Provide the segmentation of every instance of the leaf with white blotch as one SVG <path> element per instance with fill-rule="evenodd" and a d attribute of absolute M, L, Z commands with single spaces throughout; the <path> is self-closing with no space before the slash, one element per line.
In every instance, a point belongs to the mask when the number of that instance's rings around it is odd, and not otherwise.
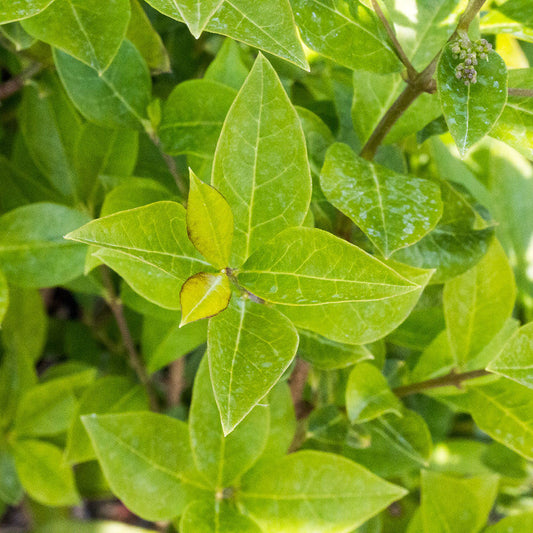
<path fill-rule="evenodd" d="M 232 264 L 239 266 L 258 247 L 284 229 L 302 224 L 308 210 L 311 194 L 311 181 L 304 136 L 299 118 L 273 68 L 263 56 L 259 55 L 251 72 L 234 102 L 227 116 L 217 145 L 213 169 L 212 184 L 226 198 L 234 215 L 235 229 L 233 240 Z"/>
<path fill-rule="evenodd" d="M 94 446 L 99 462 L 114 494 L 121 499 L 128 508 L 146 520 L 164 520 L 179 516 L 190 502 L 208 495 L 210 490 L 194 467 L 187 426 L 184 422 L 163 415 L 152 413 L 138 412 L 136 413 L 83 416 L 82 420 Z"/>
<path fill-rule="evenodd" d="M 455 69 L 460 60 L 454 58 L 451 43 L 445 47 L 440 59 L 437 69 L 437 85 L 444 115 L 451 134 L 462 156 L 477 142 L 490 132 L 502 112 L 507 99 L 507 71 L 504 61 L 495 51 L 488 52 L 488 61 L 480 59 L 476 67 L 477 75 L 477 83 L 465 85 L 464 81 L 456 78 Z"/>
<path fill-rule="evenodd" d="M 486 523 L 498 491 L 499 478 L 496 474 L 480 476 L 464 479 L 453 477 L 443 473 L 422 470 L 421 487 L 421 507 L 424 532 L 439 533 L 448 533 L 452 531 L 473 532 L 479 532 Z M 468 501 L 468 507 L 464 503 Z"/>
<path fill-rule="evenodd" d="M 290 321 L 277 310 L 248 300 L 233 298 L 226 310 L 210 320 L 208 331 L 208 348 L 207 353 L 216 402 L 220 413 L 224 434 L 229 434 L 273 387 L 289 366 L 296 353 L 298 338 L 296 330 Z"/>
<path fill-rule="evenodd" d="M 310 48 L 323 55 L 348 68 L 384 72 L 395 72 L 401 70 L 401 64 L 390 46 L 386 37 L 375 14 L 368 8 L 359 2 L 355 3 L 344 0 L 292 0 L 295 17 L 304 41 Z"/>
<path fill-rule="evenodd" d="M 183 283 L 192 275 L 211 267 L 201 257 L 190 242 L 186 232 L 186 212 L 182 205 L 175 202 L 163 201 L 107 216 L 93 221 L 67 235 L 66 238 L 97 246 L 104 249 L 97 252 L 97 256 L 118 272 L 132 288 L 151 301 L 172 309 L 179 309 L 179 292 Z"/>
<path fill-rule="evenodd" d="M 439 186 L 431 181 L 399 174 L 385 167 L 369 162 L 358 156 L 346 145 L 338 143 L 329 147 L 321 174 L 321 186 L 328 200 L 336 207 L 356 223 L 378 249 L 387 257 L 397 250 L 408 246 L 418 241 L 436 226 L 442 214 L 442 205 Z"/>
<path fill-rule="evenodd" d="M 201 272 L 190 277 L 183 285 L 180 292 L 180 300 L 182 315 L 180 326 L 183 326 L 194 321 L 215 316 L 227 308 L 231 297 L 231 288 L 228 276 L 224 273 L 209 273 Z"/>
<path fill-rule="evenodd" d="M 101 73 L 107 68 L 117 53 L 127 30 L 131 12 L 129 0 L 109 0 L 105 2 L 98 0 L 55 0 L 48 8 L 39 14 L 23 22 L 24 29 L 31 35 L 73 56 Z"/>
<path fill-rule="evenodd" d="M 239 492 L 240 501 L 246 510 L 259 524 L 265 530 L 281 533 L 305 533 L 309 532 L 334 533 L 349 532 L 406 494 L 404 489 L 383 480 L 362 467 L 343 457 L 327 453 L 311 451 L 301 451 L 271 462 L 262 464 L 245 475 Z"/>
<path fill-rule="evenodd" d="M 515 381 L 529 388 L 533 388 L 533 323 L 529 323 L 519 329 L 504 346 L 502 350 L 494 360 L 488 365 L 487 370 L 506 377 Z"/>
<path fill-rule="evenodd" d="M 0 328 L 4 318 L 8 309 L 9 305 L 9 290 L 6 278 L 2 270 L 0 268 Z"/>
<path fill-rule="evenodd" d="M 496 381 L 482 385 L 475 385 L 475 380 L 467 387 L 468 393 L 466 397 L 466 408 L 480 429 L 491 437 L 529 460 L 533 460 L 533 390 L 520 384 L 505 378 L 501 378 Z"/>
<path fill-rule="evenodd" d="M 54 0 L 18 0 L 15 2 L 12 0 L 0 0 L 0 24 L 3 24 L 20 20 L 34 16 L 48 7 Z"/>
<path fill-rule="evenodd" d="M 219 502 L 212 500 L 199 500 L 192 503 L 185 509 L 180 521 L 180 532 L 185 533 L 261 533 L 259 526 L 250 518 L 238 512 L 236 508 L 227 500 L 223 500 Z"/>
<path fill-rule="evenodd" d="M 204 183 L 190 169 L 190 185 L 186 216 L 188 236 L 195 247 L 215 268 L 223 268 L 228 266 L 233 235 L 233 215 L 230 207 L 224 197 L 214 188 Z"/>
<path fill-rule="evenodd" d="M 171 155 L 189 154 L 204 159 L 209 159 L 213 157 L 218 139 L 226 116 L 237 94 L 236 90 L 218 82 L 204 79 L 195 79 L 186 81 L 176 86 L 164 104 L 162 112 L 162 119 L 158 131 L 164 151 Z"/>
<path fill-rule="evenodd" d="M 49 203 L 36 203 L 14 209 L 0 217 L 0 263 L 8 281 L 16 285 L 29 288 L 38 288 L 59 285 L 82 275 L 86 251 L 86 247 L 63 240 L 63 235 L 88 221 L 87 215 L 67 207 Z"/>
<path fill-rule="evenodd" d="M 239 283 L 253 294 L 270 302 L 295 306 L 317 305 L 322 306 L 339 303 L 369 302 L 388 299 L 415 291 L 419 288 L 418 284 L 406 278 L 385 264 L 356 246 L 322 230 L 312 228 L 298 227 L 285 230 L 255 252 L 237 273 Z"/>
<path fill-rule="evenodd" d="M 401 417 L 401 403 L 391 390 L 386 379 L 378 369 L 373 365 L 369 363 L 360 363 L 354 368 L 350 374 L 346 388 L 346 407 L 349 419 L 353 423 L 357 423 L 366 422 L 379 417 L 386 413 L 393 413 Z"/>
<path fill-rule="evenodd" d="M 147 110 L 151 97 L 151 80 L 149 71 L 145 61 L 136 48 L 129 41 L 124 40 L 113 61 L 105 71 L 100 73 L 94 68 L 89 66 L 59 50 L 54 49 L 54 59 L 59 75 L 68 94 L 78 109 L 88 120 L 105 128 L 143 129 L 143 124 L 148 119 Z"/>
<path fill-rule="evenodd" d="M 507 100 L 506 104 L 501 115 L 490 133 L 491 136 L 510 145 L 529 159 L 533 159 L 533 100 L 530 96 L 509 94 Z M 533 68 L 527 68 L 525 69 L 511 69 L 508 73 L 508 86 L 513 88 L 529 90 L 533 89 Z"/>
<path fill-rule="evenodd" d="M 256 406 L 235 430 L 225 437 L 220 419 L 220 415 L 213 392 L 213 387 L 209 373 L 209 363 L 207 357 L 204 357 L 195 378 L 189 418 L 189 424 L 191 447 L 197 468 L 203 475 L 213 489 L 219 491 L 231 485 L 247 470 L 253 465 L 264 449 L 269 431 L 269 409 L 265 406 Z"/>
<path fill-rule="evenodd" d="M 443 301 L 448 334 L 451 349 L 458 367 L 463 368 L 469 360 L 474 358 L 503 326 L 506 321 L 511 315 L 515 303 L 516 291 L 513 272 L 508 260 L 499 242 L 495 240 L 487 253 L 477 265 L 463 274 L 452 279 L 445 284 L 443 294 Z"/>
<path fill-rule="evenodd" d="M 309 69 L 297 32 L 289 0 L 263 0 L 259 2 L 251 2 L 247 0 L 224 0 L 217 11 L 211 18 L 205 27 L 206 31 L 223 35 L 250 45 L 287 60 L 304 69 Z M 148 4 L 162 13 L 174 19 L 183 21 L 183 16 L 175 0 L 146 0 Z M 200 4 L 199 0 L 187 0 L 188 3 L 195 1 Z M 215 0 L 209 0 L 211 4 Z"/>
<path fill-rule="evenodd" d="M 80 500 L 76 487 L 73 471 L 63 460 L 62 451 L 55 445 L 42 441 L 27 439 L 21 439 L 16 442 L 13 450 L 17 472 L 21 483 L 28 494 L 33 499 L 42 504 L 49 506 L 70 506 L 77 505 Z"/>

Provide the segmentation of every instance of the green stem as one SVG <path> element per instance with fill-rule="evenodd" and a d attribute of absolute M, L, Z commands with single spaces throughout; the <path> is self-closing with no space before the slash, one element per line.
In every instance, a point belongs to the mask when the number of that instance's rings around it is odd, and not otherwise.
<path fill-rule="evenodd" d="M 444 376 L 395 388 L 393 391 L 398 397 L 403 397 L 436 388 L 451 386 L 461 388 L 461 384 L 465 381 L 489 375 L 492 374 L 483 368 L 476 370 L 462 373 L 458 373 L 454 370 Z"/>

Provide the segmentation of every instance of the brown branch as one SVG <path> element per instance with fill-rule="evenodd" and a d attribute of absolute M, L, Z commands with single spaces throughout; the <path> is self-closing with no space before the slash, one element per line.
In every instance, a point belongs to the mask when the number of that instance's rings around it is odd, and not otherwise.
<path fill-rule="evenodd" d="M 410 61 L 397 38 L 395 33 L 388 21 L 377 1 L 378 0 L 372 0 L 373 7 L 377 15 L 381 21 L 394 47 L 396 53 L 402 63 L 406 67 L 409 80 L 414 80 L 418 74 L 418 73 Z"/>
<path fill-rule="evenodd" d="M 310 369 L 310 365 L 308 362 L 301 359 L 297 359 L 294 369 L 289 380 L 290 387 L 293 404 L 295 409 L 296 417 L 299 420 L 305 417 L 309 412 L 309 404 L 303 399 L 303 395 L 308 376 Z"/>
<path fill-rule="evenodd" d="M 461 384 L 465 381 L 489 375 L 492 374 L 484 369 L 476 370 L 462 373 L 458 373 L 453 370 L 448 374 L 444 376 L 395 388 L 393 391 L 398 397 L 403 397 L 431 389 L 449 386 L 454 386 L 461 389 Z"/>
<path fill-rule="evenodd" d="M 533 98 L 533 90 L 531 89 L 512 88 L 508 88 L 508 96 L 515 97 L 522 97 Z"/>
<path fill-rule="evenodd" d="M 465 10 L 461 16 L 458 23 L 456 31 L 468 31 L 470 25 L 479 12 L 487 0 L 470 0 Z"/>
<path fill-rule="evenodd" d="M 168 391 L 167 396 L 168 406 L 173 407 L 179 405 L 181 402 L 181 397 L 185 388 L 185 357 L 183 356 L 169 364 L 169 370 Z"/>
<path fill-rule="evenodd" d="M 32 78 L 34 76 L 42 70 L 43 66 L 39 63 L 35 63 L 27 69 L 20 74 L 8 80 L 0 85 L 0 101 L 8 98 L 22 89 L 28 79 Z"/>
<path fill-rule="evenodd" d="M 109 268 L 103 264 L 100 269 L 106 293 L 105 299 L 115 319 L 123 340 L 124 345 L 128 354 L 130 366 L 133 368 L 138 378 L 145 388 L 148 395 L 151 409 L 155 411 L 159 410 L 156 396 L 151 384 L 149 376 L 145 368 L 142 360 L 137 350 L 124 314 L 123 306 L 115 291 Z"/>

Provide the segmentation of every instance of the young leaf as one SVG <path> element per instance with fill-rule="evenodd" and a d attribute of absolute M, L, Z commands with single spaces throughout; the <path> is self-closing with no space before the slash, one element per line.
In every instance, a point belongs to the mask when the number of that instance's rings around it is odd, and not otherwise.
<path fill-rule="evenodd" d="M 151 301 L 172 309 L 179 309 L 179 292 L 185 280 L 195 273 L 205 270 L 210 265 L 202 259 L 190 242 L 186 232 L 185 209 L 178 203 L 167 201 L 125 211 L 95 220 L 71 233 L 66 238 L 105 248 L 97 253 L 98 257 L 118 271 L 132 288 Z"/>
<path fill-rule="evenodd" d="M 232 210 L 235 222 L 235 232 L 233 240 L 232 266 L 238 266 L 259 246 L 287 227 L 301 225 L 308 210 L 311 193 L 311 178 L 306 153 L 305 139 L 298 116 L 271 65 L 263 56 L 259 55 L 251 72 L 228 113 L 217 145 L 213 169 L 212 184 L 227 200 Z"/>
<path fill-rule="evenodd" d="M 223 273 L 214 274 L 202 272 L 190 277 L 183 285 L 180 292 L 180 300 L 182 315 L 180 326 L 183 326 L 194 321 L 215 316 L 226 309 L 229 303 L 231 296 L 231 288 L 228 276 Z"/>
<path fill-rule="evenodd" d="M 419 285 L 403 276 L 361 249 L 327 232 L 313 228 L 288 228 L 257 250 L 238 272 L 238 281 L 250 292 L 270 302 L 295 306 L 318 305 L 323 306 L 340 303 L 369 302 L 391 298 L 416 291 Z"/>
<path fill-rule="evenodd" d="M 401 64 L 386 39 L 380 26 L 380 22 L 371 10 L 359 2 L 355 5 L 345 0 L 336 1 L 328 0 L 292 0 L 295 17 L 304 41 L 310 48 L 342 65 L 352 69 L 368 70 L 386 73 L 400 70 Z"/>
<path fill-rule="evenodd" d="M 24 492 L 17 473 L 13 456 L 8 450 L 3 443 L 0 446 L 0 501 L 4 502 L 10 505 L 17 505 L 21 501 Z"/>
<path fill-rule="evenodd" d="M 533 323 L 529 323 L 519 329 L 509 340 L 495 359 L 488 365 L 487 370 L 511 379 L 529 388 L 533 388 Z"/>
<path fill-rule="evenodd" d="M 213 392 L 213 387 L 209 373 L 208 357 L 204 357 L 195 378 L 192 400 L 189 417 L 191 447 L 197 468 L 203 475 L 213 489 L 219 491 L 230 486 L 247 470 L 253 465 L 265 447 L 269 430 L 269 409 L 264 406 L 256 406 L 231 434 L 224 436 L 220 419 L 220 415 Z"/>
<path fill-rule="evenodd" d="M 407 492 L 402 488 L 384 481 L 360 466 L 342 457 L 331 454 L 311 451 L 304 451 L 288 455 L 276 461 L 264 463 L 244 476 L 240 492 L 240 499 L 244 507 L 263 529 L 280 533 L 333 532 L 351 531 L 396 500 L 404 496 Z"/>
<path fill-rule="evenodd" d="M 451 531 L 460 531 L 476 533 L 485 525 L 497 494 L 499 479 L 497 475 L 490 475 L 474 477 L 467 479 L 455 478 L 442 473 L 422 470 L 421 495 L 422 519 L 424 530 L 436 533 L 447 533 Z"/>
<path fill-rule="evenodd" d="M 148 399 L 142 385 L 134 386 L 129 379 L 119 376 L 106 376 L 96 381 L 86 389 L 78 404 L 70 425 L 68 429 L 65 459 L 70 464 L 80 463 L 92 460 L 96 458 L 91 442 L 81 420 L 81 416 L 94 413 L 99 414 L 118 413 L 132 411 L 148 410 Z"/>
<path fill-rule="evenodd" d="M 483 385 L 468 385 L 467 408 L 479 428 L 497 441 L 510 448 L 527 459 L 533 459 L 533 425 L 531 421 L 531 414 L 533 407 L 533 390 L 503 377 L 494 382 Z"/>
<path fill-rule="evenodd" d="M 74 476 L 70 466 L 65 463 L 60 449 L 50 443 L 34 440 L 16 440 L 13 449 L 17 471 L 21 483 L 28 494 L 39 503 L 50 506 L 70 506 L 78 504 L 80 499 L 76 488 Z"/>
<path fill-rule="evenodd" d="M 21 20 L 27 18 L 32 17 L 47 8 L 54 0 L 20 0 L 16 2 L 12 2 L 11 0 L 2 0 L 0 3 L 0 24 Z"/>
<path fill-rule="evenodd" d="M 128 41 L 124 39 L 114 59 L 107 69 L 102 72 L 77 60 L 66 53 L 56 49 L 54 51 L 54 59 L 59 75 L 64 86 L 71 99 L 79 110 L 88 120 L 106 128 L 116 128 L 143 129 L 144 125 L 148 118 L 147 110 L 151 97 L 151 80 L 148 68 L 143 58 L 134 46 Z"/>
<path fill-rule="evenodd" d="M 97 456 L 113 492 L 135 513 L 148 520 L 163 520 L 179 516 L 190 502 L 203 496 L 207 496 L 208 486 L 203 483 L 200 474 L 194 470 L 187 427 L 185 423 L 163 415 L 145 412 L 110 415 L 89 415 L 81 418 L 94 446 Z"/>
<path fill-rule="evenodd" d="M 298 38 L 291 7 L 288 0 L 263 0 L 259 2 L 249 2 L 249 0 L 225 0 L 206 26 L 205 30 L 213 33 L 222 34 L 260 49 L 287 60 L 306 70 L 308 66 L 302 46 Z M 168 0 L 146 0 L 151 6 L 166 15 L 177 20 L 183 20 L 183 16 L 175 3 Z M 184 0 L 189 3 L 193 1 L 200 4 L 198 0 Z M 215 0 L 209 0 L 210 4 Z"/>
<path fill-rule="evenodd" d="M 453 47 L 450 43 L 444 50 L 440 58 L 437 70 L 437 79 L 438 89 L 444 115 L 450 131 L 462 157 L 477 142 L 490 132 L 502 112 L 507 99 L 507 70 L 504 62 L 498 54 L 492 51 L 488 53 L 488 61 L 481 59 L 476 67 L 477 75 L 477 83 L 470 83 L 466 85 L 462 79 L 457 79 L 455 70 L 460 60 L 454 58 Z"/>
<path fill-rule="evenodd" d="M 331 203 L 355 222 L 381 252 L 387 257 L 397 250 L 408 246 L 416 242 L 433 229 L 441 217 L 443 208 L 438 185 L 427 180 L 397 174 L 385 167 L 371 163 L 357 156 L 348 146 L 338 143 L 329 147 L 321 176 L 321 185 L 325 195 Z"/>
<path fill-rule="evenodd" d="M 198 179 L 192 170 L 190 170 L 190 186 L 187 207 L 187 232 L 192 243 L 201 254 L 217 268 L 223 268 L 228 266 L 231 250 L 231 246 L 233 235 L 233 215 L 230 207 L 225 199 L 217 190 Z"/>
<path fill-rule="evenodd" d="M 116 0 L 108 1 L 102 4 L 99 0 L 55 0 L 45 11 L 23 22 L 24 29 L 31 35 L 75 57 L 87 65 L 101 73 L 107 68 L 117 53 L 126 32 L 130 17 L 130 0 Z"/>
<path fill-rule="evenodd" d="M 164 104 L 161 123 L 158 130 L 164 151 L 170 155 L 189 154 L 205 159 L 211 159 L 214 155 L 216 144 L 226 116 L 237 93 L 234 89 L 213 81 L 195 79 L 186 81 L 176 86 Z"/>
<path fill-rule="evenodd" d="M 298 338 L 296 330 L 290 321 L 277 310 L 248 300 L 234 297 L 226 311 L 211 319 L 208 328 L 208 348 L 207 352 L 215 397 L 220 414 L 224 434 L 228 435 L 272 388 L 288 367 L 296 353 Z"/>
<path fill-rule="evenodd" d="M 515 301 L 516 291 L 513 273 L 504 251 L 498 241 L 494 241 L 490 249 L 477 265 L 460 276 L 454 278 L 445 284 L 443 295 L 444 308 L 448 334 L 451 348 L 459 368 L 463 368 L 469 360 L 475 357 L 480 351 L 503 326 L 505 322 L 511 315 Z"/>
<path fill-rule="evenodd" d="M 218 533 L 261 533 L 259 526 L 250 518 L 240 513 L 226 500 L 219 502 L 203 500 L 197 500 L 189 505 L 185 510 L 180 521 L 180 532 L 185 533 L 211 533 L 216 531 Z"/>
<path fill-rule="evenodd" d="M 393 413 L 399 416 L 403 416 L 401 412 L 402 408 L 399 400 L 390 389 L 386 379 L 376 367 L 369 363 L 360 363 L 354 368 L 350 374 L 346 388 L 346 407 L 349 419 L 353 423 L 357 423 L 366 422 L 379 417 L 386 413 Z"/>
<path fill-rule="evenodd" d="M 82 275 L 86 248 L 78 244 L 64 241 L 62 237 L 67 232 L 87 222 L 88 216 L 67 207 L 49 203 L 38 203 L 18 208 L 0 217 L 0 261 L 7 279 L 14 284 L 29 288 L 36 288 L 52 286 L 64 283 Z"/>

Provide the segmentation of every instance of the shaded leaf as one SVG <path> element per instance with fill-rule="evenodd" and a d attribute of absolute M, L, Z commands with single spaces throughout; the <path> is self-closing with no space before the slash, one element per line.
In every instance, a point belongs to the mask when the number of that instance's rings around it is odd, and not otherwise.
<path fill-rule="evenodd" d="M 271 65 L 263 56 L 259 55 L 251 72 L 229 111 L 220 136 L 216 151 L 213 169 L 212 184 L 227 200 L 232 210 L 235 222 L 235 231 L 233 241 L 232 266 L 241 264 L 254 250 L 285 228 L 302 224 L 308 209 L 311 193 L 311 182 L 304 137 L 298 116 Z"/>
<path fill-rule="evenodd" d="M 4 444 L 0 448 L 0 501 L 4 502 L 10 505 L 15 505 L 20 502 L 23 496 L 24 492 L 17 473 L 13 456 Z"/>
<path fill-rule="evenodd" d="M 1 326 L 9 306 L 9 290 L 6 278 L 2 270 L 0 270 L 0 328 Z M 1 337 L 4 338 L 4 333 Z"/>
<path fill-rule="evenodd" d="M 208 348 L 207 352 L 215 397 L 221 417 L 224 434 L 230 433 L 262 398 L 268 393 L 288 367 L 296 353 L 298 338 L 297 332 L 289 320 L 277 310 L 248 300 L 233 298 L 227 310 L 210 320 L 208 331 Z"/>
<path fill-rule="evenodd" d="M 216 56 L 207 69 L 203 79 L 221 83 L 238 91 L 241 87 L 249 73 L 249 70 L 242 60 L 239 46 L 232 38 L 226 38 L 223 43 Z"/>
<path fill-rule="evenodd" d="M 495 524 L 489 526 L 485 531 L 485 533 L 528 533 L 533 527 L 533 512 L 528 512 L 524 513 L 521 513 L 504 518 Z"/>

